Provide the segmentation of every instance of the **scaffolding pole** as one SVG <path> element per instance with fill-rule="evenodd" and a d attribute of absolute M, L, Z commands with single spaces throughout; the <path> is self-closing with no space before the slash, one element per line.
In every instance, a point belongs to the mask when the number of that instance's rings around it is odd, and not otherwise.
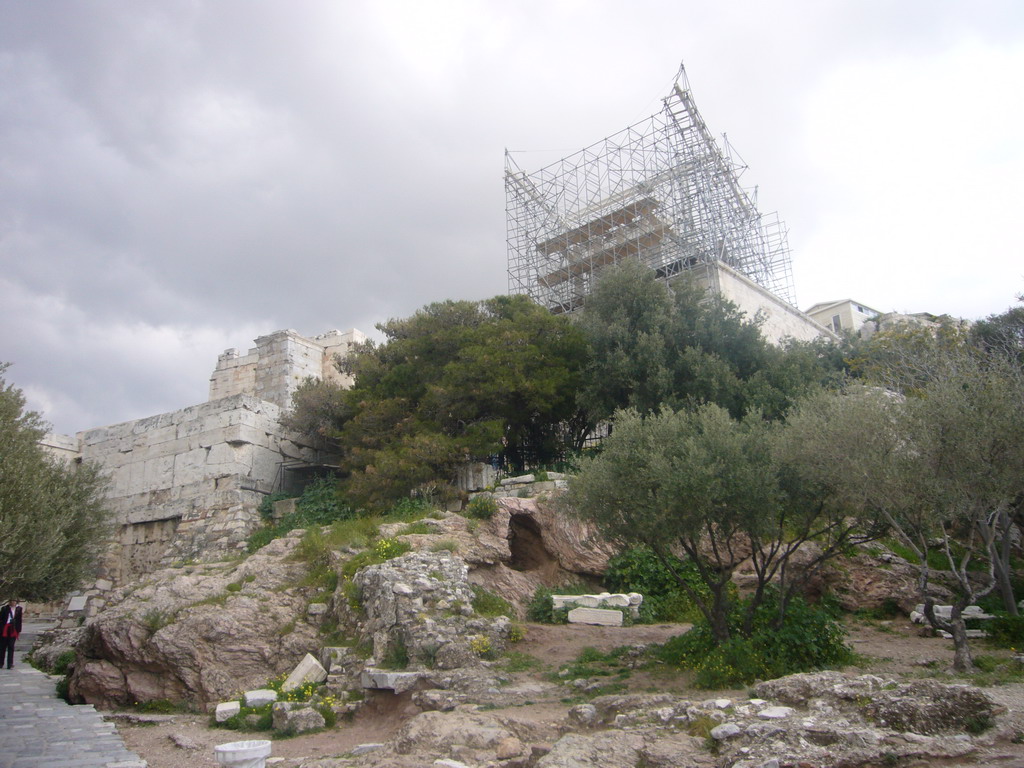
<path fill-rule="evenodd" d="M 505 172 L 509 293 L 526 295 L 555 312 L 570 312 L 582 306 L 601 270 L 626 259 L 638 260 L 667 280 L 684 271 L 726 264 L 790 304 L 796 305 L 786 229 L 776 215 L 760 215 L 753 195 L 739 184 L 739 173 L 745 168 L 734 161 L 728 146 L 722 151 L 697 111 L 683 68 L 658 113 L 604 140 L 529 174 L 520 169 L 507 151 Z"/>

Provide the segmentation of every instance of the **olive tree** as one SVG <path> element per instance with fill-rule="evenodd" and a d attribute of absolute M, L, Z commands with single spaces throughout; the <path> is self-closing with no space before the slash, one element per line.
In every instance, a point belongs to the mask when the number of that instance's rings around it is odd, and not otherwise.
<path fill-rule="evenodd" d="M 764 600 L 766 587 L 773 581 L 779 584 L 781 596 L 778 621 L 782 621 L 788 599 L 823 562 L 841 552 L 864 526 L 821 501 L 813 484 L 803 483 L 797 473 L 791 472 L 774 448 L 781 427 L 764 420 L 756 413 L 738 421 L 720 406 L 708 404 L 691 411 L 664 410 L 646 417 L 634 410 L 616 412 L 614 433 L 605 441 L 601 454 L 585 463 L 568 488 L 567 502 L 576 513 L 594 523 L 606 537 L 627 546 L 647 545 L 671 571 L 675 555 L 682 554 L 693 562 L 711 597 L 697 593 L 679 573 L 676 580 L 705 617 L 718 643 L 730 639 L 733 605 L 729 585 L 736 567 L 749 558 L 757 583 L 737 626 L 746 637 L 751 634 L 754 615 Z M 819 544 L 799 576 L 787 568 L 792 556 L 810 539 Z M 879 534 L 877 527 L 868 526 L 868 537 Z"/>
<path fill-rule="evenodd" d="M 50 456 L 38 443 L 47 429 L 37 413 L 25 410 L 25 400 L 20 390 L 5 382 L 2 376 L 8 365 L 0 363 L 0 593 L 38 601 L 57 599 L 78 586 L 93 564 L 109 530 L 102 500 L 104 482 L 94 467 L 87 464 L 75 466 L 66 464 Z"/>
<path fill-rule="evenodd" d="M 829 500 L 855 514 L 878 514 L 914 554 L 925 614 L 932 626 L 952 633 L 955 647 L 954 668 L 965 671 L 974 667 L 961 611 L 998 586 L 1006 593 L 1011 608 L 1015 609 L 1009 578 L 1009 511 L 1024 495 L 1024 388 L 1020 377 L 1002 363 L 990 360 L 970 362 L 960 359 L 954 374 L 917 381 L 913 392 L 905 396 L 882 389 L 858 387 L 843 393 L 822 393 L 803 402 L 788 418 L 790 463 L 805 481 L 818 484 Z M 936 615 L 928 587 L 933 576 L 928 555 L 937 550 L 957 591 L 949 621 Z"/>

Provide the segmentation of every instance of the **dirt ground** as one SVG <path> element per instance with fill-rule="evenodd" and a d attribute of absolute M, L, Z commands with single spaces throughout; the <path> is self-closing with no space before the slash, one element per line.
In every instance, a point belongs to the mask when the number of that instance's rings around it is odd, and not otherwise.
<path fill-rule="evenodd" d="M 899 677 L 943 676 L 952 662 L 952 641 L 921 636 L 918 628 L 903 618 L 890 621 L 850 622 L 850 640 L 859 662 L 845 671 Z M 153 722 L 133 721 L 129 712 L 115 721 L 127 747 L 148 761 L 150 768 L 199 768 L 217 765 L 212 753 L 215 745 L 248 738 L 261 738 L 260 734 L 245 734 L 209 727 L 209 716 L 175 714 Z M 514 647 L 516 652 L 535 658 L 538 663 L 528 671 L 513 674 L 514 682 L 542 679 L 565 663 L 575 660 L 583 648 L 592 647 L 603 652 L 625 645 L 660 643 L 688 629 L 688 625 L 666 624 L 620 627 L 528 625 L 527 637 Z M 389 697 L 370 702 L 352 722 L 339 723 L 335 729 L 315 734 L 274 740 L 272 764 L 288 768 L 305 758 L 342 756 L 358 744 L 386 741 L 418 710 L 404 697 Z M 688 675 L 661 670 L 639 670 L 625 682 L 630 691 L 668 691 L 697 699 L 707 699 L 716 693 L 690 687 Z M 516 717 L 548 721 L 559 721 L 570 706 L 554 698 L 515 708 Z M 985 686 L 988 693 L 1017 717 L 1024 718 L 1024 683 Z M 1010 657 L 1010 652 L 990 649 L 979 643 L 973 648 L 976 654 Z M 720 693 L 726 696 L 746 696 L 747 689 Z M 1024 758 L 1024 750 L 1013 758 Z"/>

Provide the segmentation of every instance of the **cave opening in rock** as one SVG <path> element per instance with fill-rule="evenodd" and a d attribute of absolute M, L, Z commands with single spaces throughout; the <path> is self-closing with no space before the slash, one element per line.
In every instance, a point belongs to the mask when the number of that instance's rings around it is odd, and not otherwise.
<path fill-rule="evenodd" d="M 530 515 L 513 515 L 509 522 L 509 543 L 511 554 L 509 565 L 512 569 L 520 571 L 528 571 L 547 570 L 557 565 L 553 558 L 544 545 L 540 526 Z"/>

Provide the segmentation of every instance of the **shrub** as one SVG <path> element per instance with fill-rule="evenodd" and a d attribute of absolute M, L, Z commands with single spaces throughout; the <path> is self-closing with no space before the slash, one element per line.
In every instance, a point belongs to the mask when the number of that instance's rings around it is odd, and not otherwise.
<path fill-rule="evenodd" d="M 492 496 L 479 495 L 472 498 L 465 507 L 466 516 L 477 519 L 491 519 L 498 510 L 498 504 Z"/>
<path fill-rule="evenodd" d="M 510 618 L 514 617 L 514 610 L 509 602 L 495 594 L 477 585 L 470 585 L 473 592 L 472 608 L 479 615 L 488 618 L 493 618 L 499 616 L 506 616 Z"/>
<path fill-rule="evenodd" d="M 567 624 L 568 609 L 554 609 L 552 595 L 557 594 L 585 594 L 592 591 L 587 585 L 576 583 L 560 586 L 555 589 L 542 586 L 537 587 L 527 609 L 527 619 L 536 623 L 557 624 Z"/>
<path fill-rule="evenodd" d="M 988 621 L 985 625 L 990 642 L 998 647 L 1018 649 L 1024 647 L 1024 616 L 999 615 Z"/>
<path fill-rule="evenodd" d="M 411 522 L 425 517 L 433 510 L 433 506 L 427 498 L 419 497 L 402 498 L 392 506 L 387 517 L 400 521 L 407 521 Z"/>
<path fill-rule="evenodd" d="M 176 617 L 176 613 L 153 608 L 141 616 L 141 623 L 151 635 L 157 632 L 174 621 Z"/>
<path fill-rule="evenodd" d="M 61 676 L 67 674 L 69 667 L 76 659 L 76 652 L 73 650 L 69 650 L 60 654 L 54 661 L 53 668 L 49 671 L 51 675 Z"/>
<path fill-rule="evenodd" d="M 350 507 L 342 501 L 336 481 L 329 478 L 319 478 L 308 485 L 296 503 L 296 512 L 285 516 L 277 526 L 268 525 L 254 532 L 248 539 L 247 546 L 249 553 L 254 552 L 271 541 L 282 536 L 295 529 L 329 525 L 340 520 L 346 520 L 354 517 L 354 513 Z M 276 496 L 280 498 L 290 498 L 286 495 L 275 494 L 265 498 L 261 505 L 261 515 L 263 511 L 263 505 Z M 269 511 L 264 519 L 270 520 Z"/>
<path fill-rule="evenodd" d="M 481 658 L 492 660 L 496 657 L 496 654 L 490 638 L 485 635 L 479 635 L 474 637 L 470 641 L 470 649 Z"/>
<path fill-rule="evenodd" d="M 263 497 L 259 506 L 258 510 L 261 517 L 264 521 L 269 522 L 272 520 L 273 512 L 273 507 L 276 502 L 290 498 L 294 498 L 296 495 L 286 492 L 276 492 Z"/>
<path fill-rule="evenodd" d="M 556 615 L 561 612 L 554 611 L 552 596 L 554 590 L 539 585 L 536 589 L 527 609 L 527 620 L 539 623 L 550 624 L 567 623 L 567 617 Z"/>
<path fill-rule="evenodd" d="M 373 548 L 373 552 L 382 562 L 399 556 L 407 552 L 411 549 L 411 545 L 393 538 L 383 538 L 376 542 Z"/>
<path fill-rule="evenodd" d="M 693 602 L 682 589 L 673 570 L 697 593 L 710 598 L 709 590 L 700 577 L 694 563 L 673 557 L 671 561 L 672 571 L 647 547 L 640 546 L 628 549 L 610 560 L 604 581 L 605 588 L 613 592 L 638 592 L 644 596 L 640 617 L 641 621 L 690 621 L 699 620 L 700 614 Z"/>
<path fill-rule="evenodd" d="M 703 620 L 689 632 L 665 643 L 658 652 L 661 661 L 696 671 L 695 686 L 711 689 L 734 687 L 761 679 L 768 679 L 798 672 L 840 666 L 853 660 L 852 652 L 844 642 L 845 634 L 830 605 L 810 605 L 798 596 L 791 599 L 781 626 L 777 625 L 778 611 L 778 595 L 771 592 L 757 611 L 751 636 L 740 636 L 738 625 L 731 627 L 733 634 L 728 642 L 717 645 L 709 626 Z M 740 613 L 738 609 L 731 617 L 734 623 Z"/>

